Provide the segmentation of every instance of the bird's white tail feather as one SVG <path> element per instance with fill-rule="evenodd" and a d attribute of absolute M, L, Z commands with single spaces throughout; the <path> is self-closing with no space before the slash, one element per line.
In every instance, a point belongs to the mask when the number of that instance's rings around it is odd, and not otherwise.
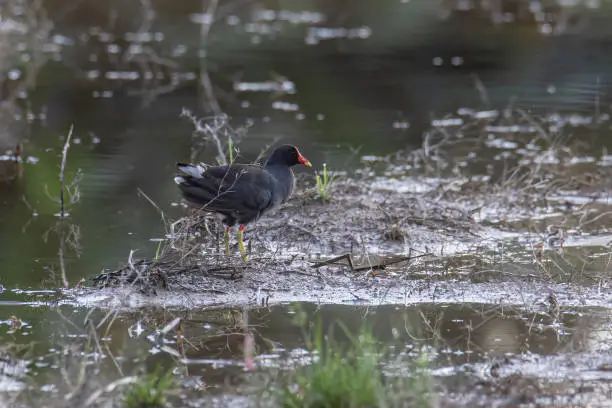
<path fill-rule="evenodd" d="M 179 171 L 183 172 L 186 175 L 188 175 L 195 178 L 201 178 L 203 173 L 205 169 L 200 166 L 194 165 L 178 165 L 177 167 Z M 175 180 L 176 182 L 176 177 Z"/>

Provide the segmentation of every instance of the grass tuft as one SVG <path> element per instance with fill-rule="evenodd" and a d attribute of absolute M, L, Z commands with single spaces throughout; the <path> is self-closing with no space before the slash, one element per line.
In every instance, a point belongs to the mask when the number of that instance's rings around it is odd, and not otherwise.
<path fill-rule="evenodd" d="M 316 186 L 319 196 L 324 202 L 329 203 L 332 197 L 331 187 L 333 183 L 337 177 L 337 175 L 330 175 L 327 170 L 326 164 L 324 162 L 323 167 L 322 175 L 317 172 L 315 175 Z"/>
<path fill-rule="evenodd" d="M 228 136 L 228 144 L 229 160 L 229 164 L 233 164 L 234 160 L 234 149 L 232 140 L 231 136 Z"/>
<path fill-rule="evenodd" d="M 278 403 L 284 408 L 335 408 L 396 407 L 415 406 L 427 408 L 433 406 L 431 378 L 426 374 L 427 360 L 422 358 L 414 364 L 409 375 L 389 376 L 383 373 L 383 367 L 387 356 L 381 353 L 372 335 L 365 330 L 356 338 L 345 332 L 351 341 L 348 347 L 343 347 L 328 336 L 325 342 L 320 329 L 317 328 L 313 348 L 314 362 L 308 366 L 298 369 L 290 374 L 281 390 Z"/>
<path fill-rule="evenodd" d="M 163 408 L 166 404 L 168 392 L 175 386 L 175 379 L 170 371 L 162 373 L 157 369 L 152 373 L 143 375 L 131 385 L 124 395 L 123 404 L 123 408 Z"/>

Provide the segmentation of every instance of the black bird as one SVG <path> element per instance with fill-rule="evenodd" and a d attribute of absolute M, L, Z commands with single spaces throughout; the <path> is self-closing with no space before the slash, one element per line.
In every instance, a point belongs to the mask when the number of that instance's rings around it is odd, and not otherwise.
<path fill-rule="evenodd" d="M 264 166 L 253 164 L 234 164 L 221 166 L 205 167 L 191 164 L 177 163 L 179 174 L 174 179 L 182 193 L 183 197 L 192 205 L 205 211 L 219 214 L 225 227 L 225 241 L 226 251 L 229 256 L 229 232 L 234 225 L 239 224 L 238 240 L 240 250 L 245 261 L 247 257 L 243 241 L 243 232 L 246 224 L 257 220 L 265 213 L 285 203 L 292 193 L 295 181 L 291 167 L 298 164 L 303 164 L 311 168 L 311 164 L 294 145 L 284 145 L 275 149 L 265 162 Z"/>

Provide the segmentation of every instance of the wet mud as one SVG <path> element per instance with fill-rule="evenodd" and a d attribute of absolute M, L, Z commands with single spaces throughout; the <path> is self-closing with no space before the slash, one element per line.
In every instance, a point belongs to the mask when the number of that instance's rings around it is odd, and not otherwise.
<path fill-rule="evenodd" d="M 241 259 L 233 236 L 232 256 L 227 257 L 223 249 L 222 234 L 215 218 L 185 209 L 187 216 L 167 226 L 168 238 L 155 261 L 131 259 L 118 269 L 103 272 L 75 294 L 79 302 L 114 305 L 121 299 L 138 304 L 192 305 L 251 304 L 300 300 L 327 303 L 406 304 L 426 301 L 525 304 L 548 303 L 551 296 L 561 305 L 607 305 L 609 298 L 605 290 L 608 234 L 606 205 L 595 199 L 579 205 L 569 204 L 567 184 L 552 185 L 543 181 L 550 174 L 540 168 L 538 184 L 522 182 L 522 191 L 514 185 L 488 182 L 485 178 L 433 178 L 421 176 L 342 178 L 335 183 L 331 202 L 324 203 L 304 176 L 298 179 L 298 190 L 285 206 L 248 226 L 245 235 L 250 258 L 247 263 Z"/>
<path fill-rule="evenodd" d="M 473 303 L 497 312 L 491 337 L 483 336 L 476 360 L 450 361 L 431 370 L 439 393 L 438 406 L 556 406 L 606 406 L 611 390 L 608 323 L 612 295 L 608 289 L 612 222 L 608 199 L 609 168 L 600 162 L 536 165 L 534 159 L 496 177 L 487 172 L 466 177 L 459 174 L 433 175 L 424 170 L 415 175 L 396 163 L 384 162 L 383 172 L 370 161 L 357 174 L 336 180 L 331 201 L 323 202 L 307 174 L 297 178 L 298 189 L 286 205 L 249 226 L 245 234 L 250 260 L 244 263 L 232 236 L 232 256 L 224 254 L 223 236 L 216 219 L 184 207 L 185 217 L 167 224 L 167 237 L 154 260 L 131 258 L 117 269 L 107 269 L 78 289 L 65 291 L 67 303 L 130 313 L 159 306 L 173 310 L 229 310 L 237 307 L 251 311 L 279 307 L 292 302 L 366 307 L 433 308 L 441 313 Z M 213 405 L 228 399 L 248 406 L 254 402 L 234 393 L 239 387 L 203 402 Z M 462 313 L 455 319 L 472 328 L 491 321 Z M 508 324 L 528 334 L 495 337 Z M 550 350 L 541 349 L 548 339 L 554 343 Z"/>

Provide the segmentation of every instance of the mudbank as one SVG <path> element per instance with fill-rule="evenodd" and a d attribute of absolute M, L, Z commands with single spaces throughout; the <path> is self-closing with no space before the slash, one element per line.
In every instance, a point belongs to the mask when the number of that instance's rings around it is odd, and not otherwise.
<path fill-rule="evenodd" d="M 606 236 L 589 221 L 594 207 L 572 205 L 566 182 L 560 185 L 550 169 L 540 167 L 539 174 L 495 183 L 485 176 L 468 178 L 438 178 L 421 176 L 341 178 L 333 186 L 333 198 L 325 203 L 305 176 L 298 180 L 299 189 L 286 205 L 249 226 L 245 234 L 250 260 L 245 263 L 239 256 L 234 237 L 232 257 L 226 256 L 223 249 L 222 231 L 214 218 L 193 211 L 168 226 L 168 238 L 155 260 L 131 259 L 117 270 L 104 271 L 92 280 L 94 288 L 83 289 L 77 297 L 87 303 L 132 306 L 152 303 L 177 306 L 262 303 L 303 300 L 327 303 L 402 304 L 425 301 L 536 304 L 546 305 L 551 294 L 563 305 L 578 304 L 603 305 L 610 299 L 594 286 L 580 285 L 580 295 L 569 284 L 581 282 L 581 278 L 569 279 L 561 264 L 575 257 L 590 265 L 566 243 L 581 239 Z M 591 206 L 602 205 L 593 199 Z"/>

